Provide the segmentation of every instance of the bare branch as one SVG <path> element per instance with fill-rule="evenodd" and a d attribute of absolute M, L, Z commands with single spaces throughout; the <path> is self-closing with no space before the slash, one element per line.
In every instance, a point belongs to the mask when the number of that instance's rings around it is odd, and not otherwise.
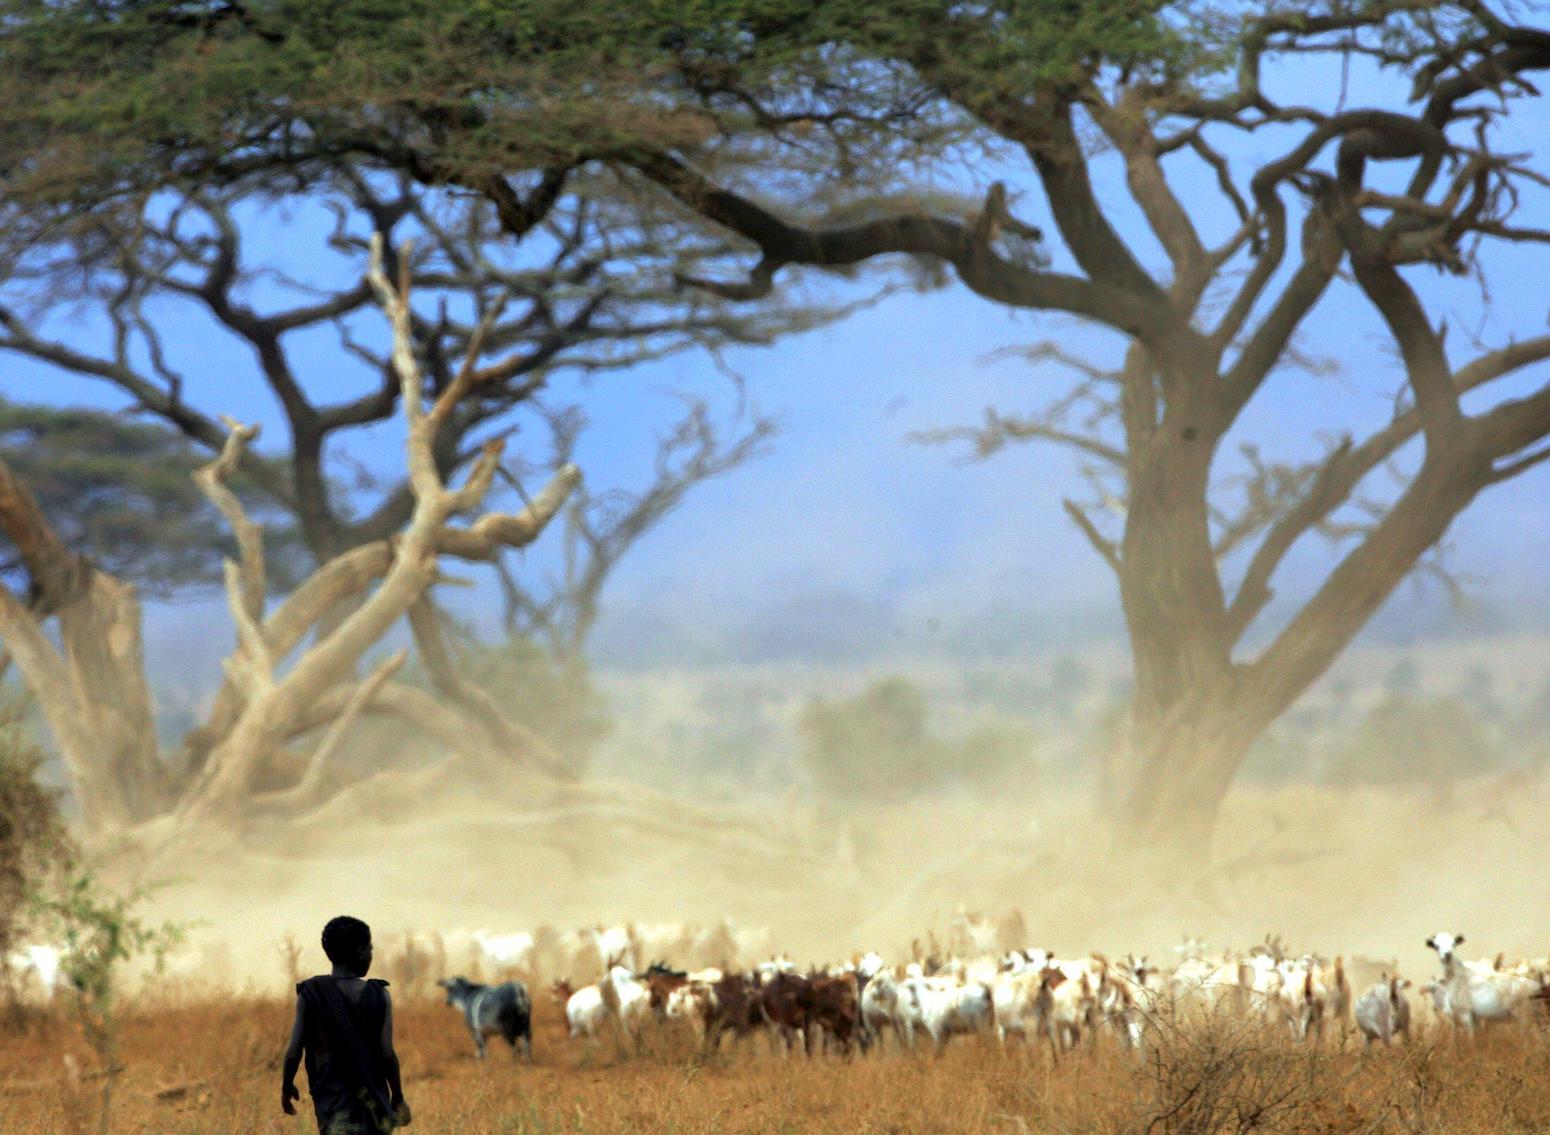
<path fill-rule="evenodd" d="M 250 699 L 260 697 L 273 689 L 275 682 L 275 664 L 261 630 L 247 606 L 241 570 L 234 562 L 227 560 L 223 564 L 228 607 L 236 627 L 239 646 L 238 652 L 230 660 L 229 673 Z"/>
<path fill-rule="evenodd" d="M 261 428 L 257 425 L 243 425 L 230 418 L 222 418 L 229 432 L 226 443 L 216 459 L 195 471 L 193 480 L 226 518 L 238 545 L 242 604 L 249 620 L 259 620 L 263 618 L 266 590 L 265 558 L 261 528 L 249 519 L 240 501 L 227 484 L 242 458 L 248 445 L 257 439 Z"/>
<path fill-rule="evenodd" d="M 993 408 L 984 410 L 984 424 L 974 427 L 953 427 L 919 431 L 910 434 L 908 440 L 924 444 L 940 444 L 964 441 L 973 446 L 973 460 L 985 460 L 1013 441 L 1044 440 L 1073 448 L 1123 469 L 1127 464 L 1127 457 L 1123 452 L 1091 435 L 1061 428 L 1047 421 L 1005 415 Z"/>
<path fill-rule="evenodd" d="M 1497 484 L 1513 478 L 1537 466 L 1550 460 L 1550 447 L 1541 449 L 1515 461 L 1494 466 L 1489 479 L 1490 483 Z"/>
<path fill-rule="evenodd" d="M 1155 289 L 1143 296 L 1110 282 L 1093 282 L 1054 272 L 1035 271 L 986 250 L 974 235 L 974 227 L 941 218 L 914 214 L 830 229 L 813 229 L 790 224 L 748 198 L 721 187 L 671 156 L 654 152 L 633 162 L 637 169 L 701 215 L 755 242 L 762 254 L 762 263 L 771 273 L 781 265 L 798 264 L 835 267 L 854 264 L 892 252 L 931 256 L 953 265 L 963 282 L 978 294 L 1013 306 L 1065 311 L 1086 316 L 1145 338 L 1153 337 L 1158 327 L 1172 328 L 1176 321 L 1170 308 Z"/>
<path fill-rule="evenodd" d="M 1091 544 L 1117 576 L 1122 576 L 1124 567 L 1116 544 L 1102 535 L 1084 509 L 1069 498 L 1062 502 L 1065 510 Z"/>
<path fill-rule="evenodd" d="M 1255 552 L 1228 612 L 1229 633 L 1236 642 L 1272 597 L 1269 581 L 1294 542 L 1347 498 L 1361 462 L 1353 462 L 1353 442 L 1347 436 L 1326 458 L 1311 479 L 1306 489 L 1270 528 L 1268 535 Z"/>
<path fill-rule="evenodd" d="M 134 399 L 137 405 L 171 423 L 186 436 L 213 452 L 219 452 L 228 434 L 216 420 L 191 409 L 172 391 L 164 389 L 123 363 L 90 355 L 67 345 L 40 338 L 13 312 L 0 306 L 0 326 L 7 334 L 0 342 L 0 349 L 9 349 L 57 366 L 70 372 L 109 383 Z M 292 487 L 277 468 L 266 462 L 254 462 L 248 471 L 254 482 L 274 499 L 284 504 L 294 504 L 295 499 Z"/>
<path fill-rule="evenodd" d="M 408 649 L 401 649 L 380 662 L 372 671 L 351 693 L 311 756 L 305 770 L 292 789 L 284 794 L 288 800 L 309 801 L 315 798 L 329 767 L 358 716 L 368 707 L 386 683 L 396 676 L 408 659 Z"/>

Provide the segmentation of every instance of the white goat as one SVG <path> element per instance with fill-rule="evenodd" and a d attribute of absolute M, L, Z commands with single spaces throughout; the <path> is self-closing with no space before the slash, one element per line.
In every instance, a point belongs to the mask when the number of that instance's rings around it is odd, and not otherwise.
<path fill-rule="evenodd" d="M 955 1035 L 988 1033 L 994 1026 L 994 1012 L 991 990 L 981 982 L 959 983 L 955 978 L 939 977 L 908 977 L 900 986 L 898 1015 L 908 1041 L 912 1044 L 917 1029 L 929 1035 L 939 1056 L 948 1040 Z"/>
<path fill-rule="evenodd" d="M 13 951 L 6 959 L 6 966 L 15 982 L 19 993 L 24 996 L 32 994 L 35 986 L 37 995 L 43 1000 L 51 1001 L 57 992 L 61 979 L 65 956 L 64 948 L 46 944 L 27 944 Z"/>
<path fill-rule="evenodd" d="M 1432 998 L 1438 1013 L 1470 1034 L 1479 1023 L 1516 1020 L 1524 1012 L 1530 999 L 1543 988 L 1537 980 L 1512 973 L 1498 972 L 1492 962 L 1466 962 L 1457 957 L 1456 950 L 1465 940 L 1462 934 L 1440 932 L 1427 939 L 1426 945 L 1436 951 L 1443 966 L 1443 973 Z"/>
<path fill-rule="evenodd" d="M 1355 1003 L 1355 1019 L 1369 1046 L 1377 1040 L 1388 1046 L 1396 1035 L 1404 1035 L 1408 1041 L 1411 1014 L 1409 1001 L 1403 994 L 1403 990 L 1410 987 L 1411 982 L 1398 976 L 1386 977 L 1370 986 Z"/>
<path fill-rule="evenodd" d="M 570 1038 L 574 1040 L 598 1038 L 609 1015 L 608 1010 L 604 1004 L 600 987 L 594 984 L 573 991 L 563 983 L 557 983 L 557 994 L 563 998 Z"/>
<path fill-rule="evenodd" d="M 1001 971 L 991 984 L 991 990 L 997 1038 L 1004 1043 L 1008 1036 L 1015 1035 L 1028 1040 L 1045 1033 L 1047 1001 L 1041 997 L 1044 981 L 1044 970 L 1023 967 Z"/>
<path fill-rule="evenodd" d="M 892 1033 L 897 1047 L 908 1047 L 911 1035 L 906 1022 L 900 1018 L 900 980 L 893 969 L 882 968 L 871 974 L 861 992 L 859 1006 L 862 1036 L 867 1047 L 877 1045 L 880 1051 L 885 1030 Z"/>
<path fill-rule="evenodd" d="M 487 962 L 496 970 L 527 967 L 532 963 L 535 940 L 531 932 L 519 931 L 508 934 L 495 934 L 486 929 L 472 931 L 470 937 L 473 944 L 482 955 L 482 960 Z"/>

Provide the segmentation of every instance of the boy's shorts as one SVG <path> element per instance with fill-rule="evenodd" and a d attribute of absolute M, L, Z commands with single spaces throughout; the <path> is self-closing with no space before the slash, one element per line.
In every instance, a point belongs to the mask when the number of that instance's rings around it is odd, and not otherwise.
<path fill-rule="evenodd" d="M 395 1125 L 390 1118 L 385 1126 L 380 1123 L 368 1108 L 355 1106 L 333 1112 L 326 1116 L 318 1115 L 319 1135 L 386 1135 Z"/>

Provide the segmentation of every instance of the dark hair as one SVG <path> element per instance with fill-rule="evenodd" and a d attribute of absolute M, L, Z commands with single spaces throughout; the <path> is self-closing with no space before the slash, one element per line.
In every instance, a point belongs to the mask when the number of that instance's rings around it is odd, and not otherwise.
<path fill-rule="evenodd" d="M 331 919 L 323 928 L 321 940 L 322 947 L 330 962 L 343 965 L 354 965 L 358 963 L 360 952 L 371 944 L 371 934 L 369 926 L 361 920 L 351 916 L 343 915 Z"/>

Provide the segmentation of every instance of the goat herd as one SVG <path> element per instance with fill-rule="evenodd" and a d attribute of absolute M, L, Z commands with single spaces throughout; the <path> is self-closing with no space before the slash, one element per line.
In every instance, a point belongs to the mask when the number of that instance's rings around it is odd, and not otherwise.
<path fill-rule="evenodd" d="M 639 1045 L 650 1028 L 690 1030 L 710 1052 L 723 1043 L 763 1033 L 782 1050 L 860 1052 L 926 1047 L 939 1054 L 954 1036 L 978 1036 L 1002 1043 L 1047 1042 L 1056 1056 L 1106 1035 L 1137 1051 L 1157 1042 L 1167 1024 L 1218 1013 L 1284 1026 L 1298 1040 L 1318 1040 L 1329 1030 L 1355 1024 L 1368 1044 L 1388 1044 L 1411 1030 L 1413 996 L 1417 1012 L 1468 1034 L 1481 1024 L 1524 1020 L 1550 1007 L 1550 959 L 1467 961 L 1458 954 L 1464 935 L 1438 932 L 1425 942 L 1438 956 L 1442 972 L 1416 991 L 1391 962 L 1289 955 L 1276 937 L 1242 953 L 1211 950 L 1194 941 L 1178 949 L 1180 960 L 1170 969 L 1157 968 L 1139 956 L 1062 958 L 1044 949 L 1013 948 L 994 953 L 941 954 L 915 943 L 913 962 L 890 966 L 877 953 L 862 953 L 846 964 L 798 969 L 784 956 L 734 971 L 726 964 L 680 969 L 639 955 L 640 939 L 633 930 L 598 931 L 592 964 L 603 972 L 596 982 L 580 987 L 561 979 L 549 986 L 577 1043 L 613 1037 Z M 457 976 L 438 983 L 463 1015 L 482 1058 L 487 1035 L 498 1035 L 531 1057 L 531 999 L 521 980 L 486 986 Z M 481 936 L 486 959 L 501 967 L 532 972 L 529 935 Z"/>
<path fill-rule="evenodd" d="M 849 963 L 798 970 L 787 956 L 773 957 L 768 932 L 737 929 L 728 921 L 707 931 L 674 925 L 495 935 L 483 930 L 405 939 L 403 951 L 387 957 L 387 974 L 411 986 L 430 971 L 447 972 L 449 957 L 466 957 L 477 976 L 601 972 L 597 982 L 578 987 L 566 978 L 549 984 L 576 1043 L 612 1038 L 639 1045 L 652 1028 L 691 1031 L 708 1050 L 761 1033 L 782 1050 L 860 1052 L 925 1047 L 940 1053 L 954 1036 L 977 1036 L 1007 1043 L 1046 1042 L 1057 1055 L 1106 1035 L 1132 1050 L 1154 1045 L 1169 1024 L 1218 1013 L 1282 1026 L 1300 1041 L 1355 1024 L 1367 1042 L 1387 1044 L 1409 1033 L 1414 1012 L 1468 1034 L 1487 1023 L 1523 1021 L 1550 1010 L 1550 958 L 1463 960 L 1464 935 L 1439 931 L 1425 941 L 1439 959 L 1441 973 L 1418 989 L 1396 972 L 1396 963 L 1290 954 L 1276 937 L 1245 951 L 1213 950 L 1194 940 L 1176 949 L 1179 959 L 1171 968 L 1154 967 L 1145 956 L 1063 958 L 1047 950 L 1011 945 L 1028 937 L 1019 917 L 995 922 L 961 911 L 947 942 L 914 943 L 911 962 L 891 966 L 877 953 L 858 954 Z M 488 985 L 459 976 L 438 982 L 468 1024 L 479 1057 L 494 1034 L 531 1058 L 532 1000 L 521 979 Z M 58 949 L 29 945 L 3 959 L 11 986 L 28 981 L 51 997 L 61 969 Z M 769 958 L 734 969 L 736 958 Z"/>

